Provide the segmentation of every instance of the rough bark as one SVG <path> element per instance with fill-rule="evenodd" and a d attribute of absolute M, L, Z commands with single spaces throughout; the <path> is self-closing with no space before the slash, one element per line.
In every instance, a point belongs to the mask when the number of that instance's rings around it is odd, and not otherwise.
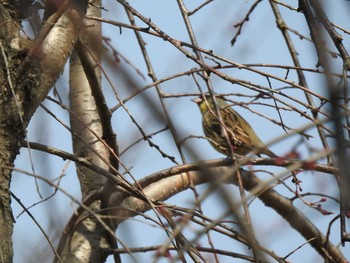
<path fill-rule="evenodd" d="M 0 84 L 1 82 L 0 91 L 0 238 L 0 254 L 1 262 L 12 262 L 13 255 L 12 238 L 14 220 L 12 216 L 10 192 L 11 173 L 15 158 L 19 151 L 20 147 L 20 143 L 23 139 L 24 133 L 25 121 L 23 118 L 23 103 L 25 99 L 26 92 L 16 87 L 15 82 L 17 73 L 14 69 L 18 68 L 24 55 L 25 49 L 22 45 L 22 40 L 19 36 L 20 25 L 16 17 L 16 13 L 8 3 L 0 2 L 0 9 L 0 42 L 1 40 L 0 49 Z"/>
<path fill-rule="evenodd" d="M 13 223 L 10 194 L 11 170 L 25 135 L 25 131 L 31 117 L 39 105 L 46 96 L 62 71 L 77 39 L 81 21 L 86 9 L 87 1 L 82 1 L 75 3 L 63 10 L 56 18 L 55 23 L 46 23 L 34 42 L 19 36 L 19 31 L 21 27 L 19 17 L 21 13 L 9 1 L 0 1 L 0 50 L 0 145 L 0 254 L 1 262 L 12 262 L 13 254 L 12 241 Z"/>

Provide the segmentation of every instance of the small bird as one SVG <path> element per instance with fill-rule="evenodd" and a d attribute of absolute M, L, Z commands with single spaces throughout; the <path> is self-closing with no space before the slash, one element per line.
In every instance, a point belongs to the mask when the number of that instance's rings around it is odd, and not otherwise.
<path fill-rule="evenodd" d="M 260 153 L 264 154 L 272 158 L 277 158 L 278 156 L 268 149 L 259 138 L 249 124 L 221 98 L 216 97 L 218 107 L 222 120 L 221 124 L 219 118 L 217 115 L 213 101 L 209 95 L 205 95 L 205 98 L 201 97 L 191 100 L 198 105 L 202 115 L 202 124 L 205 136 L 209 138 L 210 144 L 219 152 L 225 155 L 230 156 L 232 152 L 241 155 L 245 155 L 257 148 L 260 148 Z M 224 129 L 225 129 L 228 137 L 228 141 L 225 137 Z M 231 150 L 228 148 L 231 147 Z"/>

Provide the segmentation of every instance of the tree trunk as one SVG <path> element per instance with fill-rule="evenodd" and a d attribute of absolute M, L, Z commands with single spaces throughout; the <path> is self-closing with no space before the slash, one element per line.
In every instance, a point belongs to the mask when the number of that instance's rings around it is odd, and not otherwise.
<path fill-rule="evenodd" d="M 20 36 L 21 25 L 19 17 L 22 13 L 17 10 L 15 2 L 0 1 L 0 73 L 0 189 L 0 254 L 1 262 L 12 262 L 13 258 L 12 237 L 14 221 L 12 217 L 10 191 L 11 174 L 15 158 L 19 151 L 21 143 L 25 137 L 25 131 L 30 119 L 39 105 L 45 98 L 62 71 L 77 39 L 82 19 L 86 11 L 87 1 L 81 1 L 62 8 L 52 15 L 42 27 L 34 42 Z"/>

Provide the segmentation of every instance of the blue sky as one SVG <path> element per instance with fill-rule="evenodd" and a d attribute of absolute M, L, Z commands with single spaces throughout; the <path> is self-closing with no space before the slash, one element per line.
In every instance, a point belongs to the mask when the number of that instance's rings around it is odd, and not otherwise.
<path fill-rule="evenodd" d="M 275 20 L 267 0 L 260 3 L 243 30 L 235 46 L 231 48 L 230 41 L 237 30 L 232 26 L 241 20 L 254 1 L 249 0 L 221 1 L 212 2 L 190 19 L 199 44 L 203 48 L 212 50 L 217 54 L 239 63 L 258 63 L 292 65 L 290 58 L 280 32 L 275 26 Z M 282 256 L 305 242 L 301 236 L 293 230 L 274 212 L 262 205 L 260 201 L 254 201 L 251 208 L 252 216 L 257 236 L 264 241 L 264 245 Z M 131 0 L 131 5 L 172 37 L 189 43 L 189 39 L 176 2 L 155 0 L 143 1 Z M 158 80 L 199 66 L 189 60 L 169 43 L 149 35 L 143 34 Z M 137 74 L 133 68 L 124 62 L 119 65 L 131 71 L 131 75 L 140 89 L 151 82 L 147 75 L 147 70 L 133 32 L 128 29 L 122 29 L 122 35 L 117 27 L 103 25 L 103 35 L 112 39 L 113 46 L 135 66 L 144 75 L 145 80 Z M 28 139 L 72 152 L 70 134 L 65 128 L 39 108 L 28 128 Z M 190 135 L 203 135 L 200 114 L 195 104 L 190 101 L 192 97 L 166 98 L 166 105 L 179 135 L 183 139 Z M 160 170 L 175 165 L 160 156 L 159 152 L 149 148 L 146 142 L 142 142 L 133 147 L 122 156 L 122 161 L 138 179 Z M 80 190 L 73 163 L 33 151 L 33 161 L 36 173 L 48 178 L 56 178 L 63 170 L 65 175 L 62 180 L 60 186 L 80 200 Z M 165 242 L 164 232 L 143 219 L 138 217 L 120 226 L 117 232 L 129 246 L 143 246 Z M 76 207 L 71 200 L 59 192 L 55 197 L 44 203 L 36 206 L 30 210 L 52 237 L 56 235 L 50 231 L 50 220 L 47 214 L 55 211 L 55 225 L 60 224 L 62 228 Z M 25 262 L 24 258 L 31 252 L 31 246 L 22 246 L 30 240 L 34 246 L 45 242 L 40 232 L 25 213 L 16 220 L 14 237 L 15 253 L 15 262 Z M 141 95 L 126 104 L 131 113 L 144 128 L 148 134 L 164 127 L 164 123 L 154 118 L 154 114 L 144 101 Z M 113 115 L 113 123 L 121 150 L 126 148 L 141 136 L 123 110 L 119 108 Z M 329 187 L 334 184 L 332 176 L 308 172 L 303 172 L 301 176 L 303 192 L 319 192 L 337 196 L 337 189 Z M 267 142 L 284 133 L 283 129 L 243 108 L 239 107 L 237 109 L 251 124 L 263 141 Z M 28 206 L 40 200 L 35 188 L 34 178 L 15 172 L 12 181 L 12 191 Z M 323 1 L 330 19 L 347 29 L 350 6 L 346 0 Z M 184 76 L 162 84 L 163 91 L 168 94 L 191 93 L 199 92 L 191 76 Z M 205 140 L 189 139 L 185 145 L 194 149 L 199 155 L 195 158 L 185 150 L 187 160 L 223 158 Z M 315 68 L 317 62 L 313 45 L 292 35 L 303 67 Z M 226 82 L 214 75 L 210 75 L 216 92 L 256 95 L 253 91 Z M 305 35 L 309 33 L 304 24 L 303 15 L 280 7 L 287 25 Z M 125 98 L 134 91 L 121 78 L 113 65 L 104 64 L 106 69 L 118 91 L 120 97 Z M 268 87 L 268 81 L 264 78 L 245 70 L 230 69 L 222 71 L 232 76 Z M 172 138 L 169 132 L 164 132 L 152 138 L 163 150 L 180 160 Z M 297 206 L 319 227 L 324 230 L 333 216 L 324 216 L 299 202 Z M 315 262 L 321 260 L 316 252 L 305 246 L 290 257 L 291 262 Z M 127 22 L 123 8 L 114 1 L 105 5 L 104 17 L 123 22 Z M 214 217 L 220 215 L 224 208 L 217 194 L 213 195 L 202 204 L 204 211 Z M 285 111 L 282 118 L 287 125 L 293 128 L 300 128 L 308 122 L 295 113 Z M 272 150 L 281 156 L 289 151 L 300 138 L 295 136 L 287 140 L 271 146 Z M 322 79 L 318 74 L 306 73 L 307 77 L 313 91 L 326 95 L 326 91 Z M 172 198 L 166 202 L 192 207 L 193 193 L 188 191 Z M 68 104 L 68 84 L 66 70 L 56 85 L 64 103 Z M 218 248 L 244 252 L 233 241 L 214 236 Z M 16 167 L 30 171 L 28 150 L 23 148 L 16 161 Z M 69 124 L 69 115 L 48 100 L 43 103 L 52 110 L 64 123 Z M 253 105 L 253 110 L 278 120 L 278 114 L 271 108 Z M 104 89 L 110 108 L 118 104 L 111 89 L 105 82 Z M 316 137 L 307 142 L 314 147 L 321 148 L 316 131 L 309 132 Z M 337 224 L 332 229 L 332 242 L 339 242 L 339 228 Z M 287 90 L 288 94 L 304 101 L 306 100 L 300 91 Z M 152 260 L 152 252 L 135 256 L 139 261 Z M 260 69 L 279 76 L 286 74 L 282 69 Z M 155 90 L 151 88 L 147 93 L 158 107 L 159 105 Z M 335 213 L 339 212 L 333 202 L 329 201 L 323 205 Z M 39 183 L 43 195 L 48 196 L 54 191 Z M 189 11 L 203 1 L 187 1 Z M 282 88 L 287 85 L 272 80 L 273 88 Z M 303 158 L 309 157 L 304 145 L 299 148 Z M 228 97 L 239 102 L 252 100 L 236 96 Z M 236 187 L 230 187 L 233 197 L 240 198 Z M 21 210 L 14 200 L 13 207 L 15 217 Z M 276 187 L 279 191 L 287 196 L 293 196 L 282 187 Z M 350 259 L 349 245 L 341 250 Z M 195 228 L 190 228 L 186 231 L 190 236 L 195 234 Z M 286 0 L 286 4 L 296 7 L 296 1 Z M 220 262 L 232 262 L 231 258 L 222 257 Z M 349 47 L 349 36 L 345 37 L 344 44 Z M 206 190 L 205 185 L 197 188 L 200 193 Z M 289 78 L 296 80 L 294 72 L 290 72 Z M 339 70 L 339 63 L 335 61 L 334 70 Z M 204 83 L 198 78 L 202 88 L 206 89 Z M 146 27 L 143 23 L 137 20 L 139 26 Z M 310 202 L 319 200 L 311 197 Z M 215 64 L 207 59 L 207 64 Z M 271 104 L 271 99 L 265 102 Z M 288 184 L 293 187 L 289 179 Z"/>

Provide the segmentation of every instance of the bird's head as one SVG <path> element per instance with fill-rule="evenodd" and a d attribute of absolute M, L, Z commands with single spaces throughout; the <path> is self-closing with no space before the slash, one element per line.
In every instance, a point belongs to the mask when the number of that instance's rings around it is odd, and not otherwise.
<path fill-rule="evenodd" d="M 212 99 L 210 95 L 208 94 L 204 94 L 206 95 L 202 95 L 199 97 L 191 100 L 199 106 L 201 112 L 203 113 L 207 111 L 209 107 L 212 109 L 214 109 L 214 104 Z M 226 102 L 221 98 L 216 97 L 216 101 L 219 106 L 222 107 L 226 105 Z"/>
<path fill-rule="evenodd" d="M 192 99 L 193 102 L 197 104 L 199 108 L 202 113 L 206 112 L 208 109 L 208 104 L 210 104 L 211 98 L 208 96 L 202 95 L 204 96 L 197 97 L 199 98 Z M 210 98 L 210 102 L 209 100 Z"/>

